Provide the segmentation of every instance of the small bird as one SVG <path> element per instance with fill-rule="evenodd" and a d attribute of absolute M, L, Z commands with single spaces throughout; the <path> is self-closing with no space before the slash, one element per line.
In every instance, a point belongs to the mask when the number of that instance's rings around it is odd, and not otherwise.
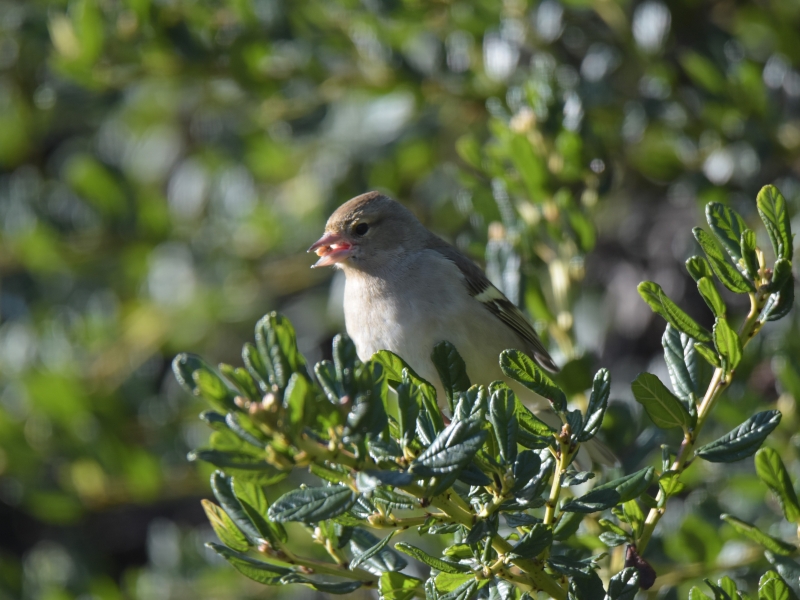
<path fill-rule="evenodd" d="M 498 290 L 476 264 L 454 247 L 431 232 L 403 205 L 378 192 L 370 192 L 351 199 L 338 208 L 327 221 L 324 235 L 308 249 L 320 257 L 313 267 L 333 266 L 342 269 L 345 275 L 344 307 L 346 331 L 355 344 L 360 361 L 368 361 L 376 351 L 387 349 L 402 357 L 418 375 L 436 386 L 438 398 L 444 398 L 444 392 L 430 355 L 435 344 L 444 340 L 451 342 L 463 358 L 471 381 L 486 384 L 496 380 L 506 380 L 521 398 L 534 403 L 537 412 L 547 406 L 547 402 L 504 376 L 499 364 L 499 354 L 506 349 L 519 349 L 533 358 L 545 369 L 555 373 L 558 368 L 523 313 Z M 589 451 L 600 462 L 608 463 L 607 452 Z M 543 419 L 555 426 L 559 421 L 552 412 Z"/>

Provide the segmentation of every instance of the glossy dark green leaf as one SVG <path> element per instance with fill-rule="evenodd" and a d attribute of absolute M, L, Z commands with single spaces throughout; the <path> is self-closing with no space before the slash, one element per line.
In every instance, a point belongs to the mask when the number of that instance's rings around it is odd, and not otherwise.
<path fill-rule="evenodd" d="M 610 373 L 605 369 L 600 369 L 595 376 L 592 385 L 592 389 L 586 412 L 583 428 L 579 436 L 579 441 L 584 442 L 593 438 L 600 429 L 607 407 L 610 390 Z"/>
<path fill-rule="evenodd" d="M 261 433 L 248 421 L 244 421 L 250 430 L 246 429 L 239 417 L 236 413 L 228 413 L 224 419 L 229 430 L 239 437 L 243 441 L 260 450 L 263 450 L 266 444 L 265 441 L 255 436 Z"/>
<path fill-rule="evenodd" d="M 663 291 L 659 285 L 653 282 L 646 281 L 639 284 L 637 289 L 642 297 L 652 310 L 661 316 L 676 329 L 700 341 L 711 341 L 711 334 L 699 325 L 676 305 Z"/>
<path fill-rule="evenodd" d="M 793 237 L 791 233 L 791 225 L 785 199 L 777 188 L 771 184 L 762 188 L 757 197 L 757 206 L 759 214 L 767 230 L 777 258 L 782 258 L 791 261 L 793 250 Z"/>
<path fill-rule="evenodd" d="M 783 285 L 779 291 L 770 294 L 758 319 L 762 322 L 779 320 L 788 314 L 791 310 L 794 304 L 795 293 L 794 292 L 795 282 L 793 277 L 790 277 L 785 280 Z"/>
<path fill-rule="evenodd" d="M 710 370 L 706 362 L 702 361 L 695 347 L 695 339 L 681 333 L 668 324 L 662 337 L 665 361 L 667 365 L 673 390 L 678 397 L 685 402 L 690 409 L 695 405 L 710 378 Z"/>
<path fill-rule="evenodd" d="M 441 432 L 424 452 L 414 460 L 409 469 L 410 472 L 416 475 L 425 477 L 450 473 L 457 473 L 472 459 L 485 440 L 487 432 L 478 428 L 475 422 L 454 421 Z"/>
<path fill-rule="evenodd" d="M 203 499 L 201 503 L 207 518 L 218 538 L 227 546 L 235 550 L 242 552 L 247 552 L 249 545 L 247 538 L 233 522 L 223 509 L 209 500 Z"/>
<path fill-rule="evenodd" d="M 180 385 L 192 395 L 204 398 L 217 412 L 226 413 L 237 408 L 233 401 L 235 394 L 215 372 L 199 357 L 185 353 L 177 355 L 173 360 L 172 365 L 173 372 Z"/>
<path fill-rule="evenodd" d="M 705 277 L 698 279 L 697 284 L 698 290 L 706 303 L 716 317 L 724 317 L 726 313 L 726 306 L 714 284 L 712 279 Z"/>
<path fill-rule="evenodd" d="M 279 522 L 298 521 L 313 523 L 332 518 L 348 510 L 354 503 L 356 499 L 355 493 L 348 487 L 337 485 L 322 487 L 302 488 L 291 491 L 279 498 L 269 509 L 269 517 L 272 521 Z"/>
<path fill-rule="evenodd" d="M 757 237 L 755 232 L 749 229 L 747 229 L 742 232 L 740 240 L 740 246 L 742 258 L 742 264 L 746 272 L 746 276 L 753 280 L 758 273 L 759 268 L 756 250 L 757 246 Z"/>
<path fill-rule="evenodd" d="M 281 577 L 293 573 L 291 570 L 280 566 L 259 561 L 248 556 L 226 547 L 215 543 L 209 543 L 205 545 L 213 550 L 233 566 L 238 571 L 247 577 L 262 584 L 271 585 L 277 585 L 281 583 Z"/>
<path fill-rule="evenodd" d="M 723 359 L 725 368 L 729 372 L 735 370 L 742 358 L 742 344 L 737 334 L 730 326 L 725 318 L 717 318 L 713 329 L 715 345 L 718 353 Z"/>
<path fill-rule="evenodd" d="M 271 522 L 266 518 L 269 508 L 269 502 L 263 490 L 263 486 L 251 481 L 244 480 L 235 476 L 232 480 L 234 492 L 239 503 L 248 517 L 253 526 L 263 539 L 269 540 L 274 543 L 275 539 L 283 542 L 287 542 L 287 533 L 281 524 Z"/>
<path fill-rule="evenodd" d="M 793 276 L 792 271 L 792 262 L 782 258 L 776 261 L 773 268 L 773 275 L 767 289 L 771 292 L 778 292 L 783 288 L 787 280 L 791 280 Z"/>
<path fill-rule="evenodd" d="M 315 581 L 294 572 L 281 577 L 281 584 L 301 584 L 320 592 L 338 595 L 345 595 L 350 594 L 362 586 L 362 582 L 358 581 L 325 582 Z"/>
<path fill-rule="evenodd" d="M 400 431 L 399 439 L 403 446 L 408 447 L 413 443 L 416 435 L 416 422 L 423 405 L 419 388 L 409 383 L 401 383 L 396 386 L 398 409 L 398 424 Z"/>
<path fill-rule="evenodd" d="M 602 532 L 599 536 L 600 541 L 604 544 L 609 547 L 615 547 L 619 546 L 623 544 L 630 543 L 630 537 L 626 535 L 620 535 L 616 533 L 612 532 Z"/>
<path fill-rule="evenodd" d="M 334 368 L 336 380 L 339 384 L 340 395 L 352 397 L 355 393 L 356 389 L 356 369 L 361 364 L 358 358 L 355 344 L 347 335 L 339 334 L 334 337 L 332 344 L 332 349 Z"/>
<path fill-rule="evenodd" d="M 340 386 L 337 381 L 335 367 L 331 361 L 323 360 L 315 365 L 314 370 L 316 378 L 329 401 L 333 404 L 339 404 L 341 401 L 341 393 Z"/>
<path fill-rule="evenodd" d="M 554 539 L 558 541 L 567 541 L 576 533 L 583 520 L 583 515 L 579 512 L 567 512 L 561 516 L 553 531 Z"/>
<path fill-rule="evenodd" d="M 453 345 L 447 341 L 442 341 L 435 345 L 431 355 L 431 359 L 438 372 L 446 397 L 451 412 L 455 405 L 457 392 L 465 392 L 471 386 L 466 370 L 466 364 Z"/>
<path fill-rule="evenodd" d="M 737 265 L 742 257 L 741 252 L 740 241 L 742 234 L 747 228 L 742 218 L 734 211 L 721 203 L 711 202 L 706 205 L 706 214 L 707 220 L 714 234 L 731 257 L 734 263 Z"/>
<path fill-rule="evenodd" d="M 350 548 L 353 558 L 349 565 L 350 571 L 361 567 L 377 575 L 390 571 L 400 571 L 407 566 L 406 560 L 386 546 L 398 530 L 394 530 L 380 540 L 370 533 L 362 529 L 357 529 L 353 532 L 350 542 Z"/>
<path fill-rule="evenodd" d="M 609 581 L 608 588 L 605 600 L 633 600 L 639 590 L 639 575 L 637 570 L 632 567 L 627 567 L 612 577 Z"/>
<path fill-rule="evenodd" d="M 696 281 L 704 277 L 711 279 L 713 278 L 714 274 L 708 261 L 703 256 L 692 256 L 685 262 L 687 270 L 692 278 Z"/>
<path fill-rule="evenodd" d="M 713 271 L 723 284 L 730 290 L 736 293 L 747 293 L 755 291 L 753 283 L 742 275 L 738 270 L 731 265 L 715 241 L 713 237 L 701 228 L 695 228 L 693 231 L 695 237 L 704 251 Z"/>
<path fill-rule="evenodd" d="M 295 331 L 289 320 L 277 313 L 273 312 L 265 316 L 256 324 L 255 331 L 256 344 L 269 376 L 269 383 L 281 389 L 285 388 L 292 373 L 299 372 L 306 375 L 305 360 L 297 349 Z"/>
<path fill-rule="evenodd" d="M 423 582 L 420 580 L 400 573 L 392 572 L 386 572 L 381 575 L 379 582 L 379 591 L 383 600 L 412 600 L 422 588 Z"/>
<path fill-rule="evenodd" d="M 530 559 L 535 558 L 553 543 L 553 533 L 549 527 L 541 523 L 533 526 L 529 532 L 518 542 L 514 545 L 513 552 L 523 558 Z"/>
<path fill-rule="evenodd" d="M 232 478 L 228 477 L 220 471 L 216 471 L 211 476 L 211 484 L 212 490 L 217 500 L 225 511 L 241 531 L 257 546 L 265 538 L 252 522 L 249 516 L 236 496 Z"/>
<path fill-rule="evenodd" d="M 249 342 L 244 344 L 242 352 L 242 358 L 247 370 L 259 386 L 261 393 L 265 393 L 271 390 L 271 385 L 269 381 L 269 372 L 257 348 Z"/>
<path fill-rule="evenodd" d="M 781 417 L 781 413 L 775 409 L 758 413 L 724 436 L 696 450 L 697 455 L 710 462 L 734 462 L 752 455 L 756 452 L 766 438 L 779 424 Z"/>
<path fill-rule="evenodd" d="M 257 385 L 250 374 L 246 369 L 240 367 L 236 368 L 230 365 L 224 363 L 220 363 L 217 368 L 229 382 L 237 388 L 241 395 L 253 401 L 261 400 Z"/>
<path fill-rule="evenodd" d="M 299 373 L 293 373 L 289 379 L 284 395 L 283 402 L 288 423 L 293 431 L 297 431 L 302 428 L 304 420 L 304 415 L 307 403 L 313 402 L 313 391 L 309 380 L 303 375 Z"/>
<path fill-rule="evenodd" d="M 516 381 L 550 401 L 555 411 L 560 412 L 566 410 L 566 397 L 564 393 L 540 367 L 530 358 L 522 352 L 515 350 L 504 350 L 500 356 L 500 365 L 505 375 Z"/>
<path fill-rule="evenodd" d="M 572 472 L 567 471 L 562 475 L 562 487 L 567 487 L 580 485 L 594 478 L 596 474 L 590 471 Z"/>
<path fill-rule="evenodd" d="M 787 471 L 780 456 L 773 448 L 763 447 L 756 452 L 755 459 L 755 468 L 758 476 L 770 489 L 777 497 L 787 520 L 791 522 L 800 521 L 800 504 Z"/>
<path fill-rule="evenodd" d="M 797 548 L 793 545 L 784 541 L 768 535 L 762 532 L 758 527 L 727 514 L 723 514 L 720 518 L 728 523 L 738 532 L 746 536 L 760 545 L 776 554 L 787 556 L 793 554 Z"/>
<path fill-rule="evenodd" d="M 501 457 L 505 464 L 513 464 L 517 456 L 517 445 L 518 423 L 515 415 L 516 399 L 514 394 L 507 388 L 501 388 L 494 391 L 491 396 L 488 415 Z"/>
<path fill-rule="evenodd" d="M 654 424 L 660 428 L 665 429 L 677 427 L 687 430 L 694 426 L 695 420 L 680 400 L 670 392 L 657 376 L 649 373 L 640 373 L 634 381 L 631 387 L 636 401 L 643 405 Z"/>
<path fill-rule="evenodd" d="M 399 542 L 395 545 L 395 549 L 408 555 L 432 568 L 444 573 L 457 574 L 465 574 L 471 572 L 470 566 L 443 559 L 434 557 L 422 550 L 405 542 Z"/>
<path fill-rule="evenodd" d="M 645 491 L 652 481 L 655 473 L 653 468 L 649 467 L 629 475 L 598 486 L 583 496 L 569 501 L 562 507 L 562 511 L 588 513 L 607 509 L 629 500 L 635 499 Z"/>

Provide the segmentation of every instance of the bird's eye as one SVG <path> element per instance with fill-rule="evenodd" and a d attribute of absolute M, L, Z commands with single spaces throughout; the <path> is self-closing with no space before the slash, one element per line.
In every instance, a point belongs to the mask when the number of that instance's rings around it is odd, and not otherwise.
<path fill-rule="evenodd" d="M 369 224 L 363 222 L 358 224 L 357 224 L 354 229 L 355 234 L 362 236 L 366 234 L 369 228 Z"/>

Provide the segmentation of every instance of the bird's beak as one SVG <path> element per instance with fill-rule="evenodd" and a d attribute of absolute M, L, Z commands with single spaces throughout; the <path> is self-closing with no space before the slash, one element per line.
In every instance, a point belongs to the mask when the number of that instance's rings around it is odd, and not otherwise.
<path fill-rule="evenodd" d="M 308 249 L 308 252 L 314 252 L 321 258 L 311 268 L 330 266 L 345 260 L 352 255 L 353 246 L 340 235 L 332 232 L 326 232 L 323 236 Z"/>

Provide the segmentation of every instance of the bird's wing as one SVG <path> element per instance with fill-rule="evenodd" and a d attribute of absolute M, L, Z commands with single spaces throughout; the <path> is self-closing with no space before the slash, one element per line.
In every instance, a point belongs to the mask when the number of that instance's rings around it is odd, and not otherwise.
<path fill-rule="evenodd" d="M 470 295 L 478 301 L 518 335 L 527 346 L 519 350 L 528 351 L 543 367 L 552 372 L 557 372 L 559 369 L 543 345 L 537 334 L 522 312 L 497 288 L 492 284 L 481 269 L 472 261 L 460 252 L 456 248 L 437 238 L 433 249 L 452 261 L 459 269 L 464 277 L 464 282 Z"/>

